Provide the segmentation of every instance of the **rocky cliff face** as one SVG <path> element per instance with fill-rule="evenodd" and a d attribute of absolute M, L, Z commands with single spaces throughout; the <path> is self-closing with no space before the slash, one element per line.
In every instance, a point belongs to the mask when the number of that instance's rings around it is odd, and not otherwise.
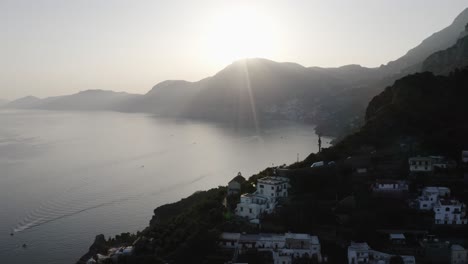
<path fill-rule="evenodd" d="M 86 264 L 89 259 L 95 255 L 99 253 L 102 254 L 106 253 L 108 247 L 107 247 L 105 238 L 103 234 L 101 234 L 96 236 L 94 241 L 92 245 L 90 246 L 89 251 L 78 260 L 76 264 Z"/>
<path fill-rule="evenodd" d="M 428 71 L 432 72 L 435 74 L 439 74 L 446 75 L 455 69 L 459 69 L 468 66 L 468 36 L 466 32 L 464 32 L 463 37 L 459 39 L 455 45 L 445 50 L 437 52 L 428 57 L 423 63 L 422 71 Z"/>
<path fill-rule="evenodd" d="M 423 40 L 421 44 L 410 50 L 404 56 L 381 67 L 382 70 L 390 74 L 409 74 L 420 71 L 423 61 L 429 56 L 434 53 L 448 48 L 455 44 L 458 38 L 468 22 L 468 8 L 467 8 L 457 16 L 451 25 Z"/>
<path fill-rule="evenodd" d="M 436 76 L 430 72 L 420 73 L 408 76 L 396 81 L 394 85 L 387 87 L 385 91 L 373 98 L 366 111 L 366 122 L 357 136 L 362 140 L 376 144 L 387 144 L 406 137 L 419 138 L 422 143 L 437 149 L 448 149 L 468 147 L 468 140 L 465 135 L 468 131 L 468 126 L 466 119 L 468 112 L 468 105 L 465 100 L 468 96 L 468 69 L 452 72 L 449 76 Z"/>

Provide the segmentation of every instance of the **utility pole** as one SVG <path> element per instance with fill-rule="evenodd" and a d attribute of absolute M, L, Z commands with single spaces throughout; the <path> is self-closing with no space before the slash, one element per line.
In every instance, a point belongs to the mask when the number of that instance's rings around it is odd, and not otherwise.
<path fill-rule="evenodd" d="M 318 144 L 319 152 L 318 150 L 319 154 L 321 152 L 322 144 L 321 135 L 319 132 L 318 137 Z"/>

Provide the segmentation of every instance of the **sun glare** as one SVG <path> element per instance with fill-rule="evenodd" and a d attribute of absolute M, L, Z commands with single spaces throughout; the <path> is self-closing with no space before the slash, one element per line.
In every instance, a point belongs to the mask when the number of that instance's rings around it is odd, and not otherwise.
<path fill-rule="evenodd" d="M 244 58 L 259 57 L 272 58 L 279 47 L 279 42 L 275 33 L 278 29 L 273 19 L 258 10 L 247 7 L 232 7 L 219 11 L 215 16 L 210 18 L 206 30 L 202 36 L 204 53 L 216 64 L 226 65 L 236 60 Z"/>

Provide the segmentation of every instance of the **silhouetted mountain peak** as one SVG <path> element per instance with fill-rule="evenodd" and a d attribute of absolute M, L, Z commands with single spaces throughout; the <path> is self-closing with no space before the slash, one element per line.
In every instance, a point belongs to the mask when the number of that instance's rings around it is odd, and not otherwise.
<path fill-rule="evenodd" d="M 77 93 L 74 95 L 81 96 L 116 96 L 135 95 L 125 92 L 117 92 L 110 90 L 94 89 L 90 89 L 88 90 L 84 90 Z"/>
<path fill-rule="evenodd" d="M 145 95 L 154 95 L 162 91 L 164 91 L 168 89 L 173 90 L 174 90 L 180 87 L 186 87 L 193 83 L 183 80 L 167 80 L 162 82 L 161 82 L 152 87 L 152 89 Z"/>
<path fill-rule="evenodd" d="M 109 90 L 93 89 L 88 89 L 90 90 L 86 90 L 78 92 L 78 94 L 97 94 L 112 93 L 116 93 L 114 92 Z"/>
<path fill-rule="evenodd" d="M 247 58 L 243 59 L 237 60 L 227 66 L 222 70 L 214 76 L 227 72 L 232 71 L 237 71 L 241 68 L 243 70 L 247 68 L 250 69 L 275 68 L 287 68 L 291 69 L 302 70 L 306 69 L 305 67 L 299 64 L 290 62 L 278 62 L 271 60 L 263 58 Z"/>

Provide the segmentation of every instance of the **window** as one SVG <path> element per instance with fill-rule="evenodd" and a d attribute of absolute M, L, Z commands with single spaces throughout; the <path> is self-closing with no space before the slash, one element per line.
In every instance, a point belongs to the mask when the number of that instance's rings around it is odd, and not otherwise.
<path fill-rule="evenodd" d="M 252 213 L 252 209 L 250 207 L 249 209 L 249 213 Z"/>
<path fill-rule="evenodd" d="M 271 189 L 274 190 L 274 186 L 271 186 Z"/>
<path fill-rule="evenodd" d="M 264 185 L 262 184 L 258 185 L 261 187 L 259 188 L 264 188 Z"/>
<path fill-rule="evenodd" d="M 241 211 L 243 211 L 243 207 L 241 205 L 240 210 Z"/>
<path fill-rule="evenodd" d="M 450 211 L 450 208 L 448 207 L 446 207 L 445 211 Z"/>
<path fill-rule="evenodd" d="M 271 196 L 274 196 L 274 193 L 271 193 Z"/>

